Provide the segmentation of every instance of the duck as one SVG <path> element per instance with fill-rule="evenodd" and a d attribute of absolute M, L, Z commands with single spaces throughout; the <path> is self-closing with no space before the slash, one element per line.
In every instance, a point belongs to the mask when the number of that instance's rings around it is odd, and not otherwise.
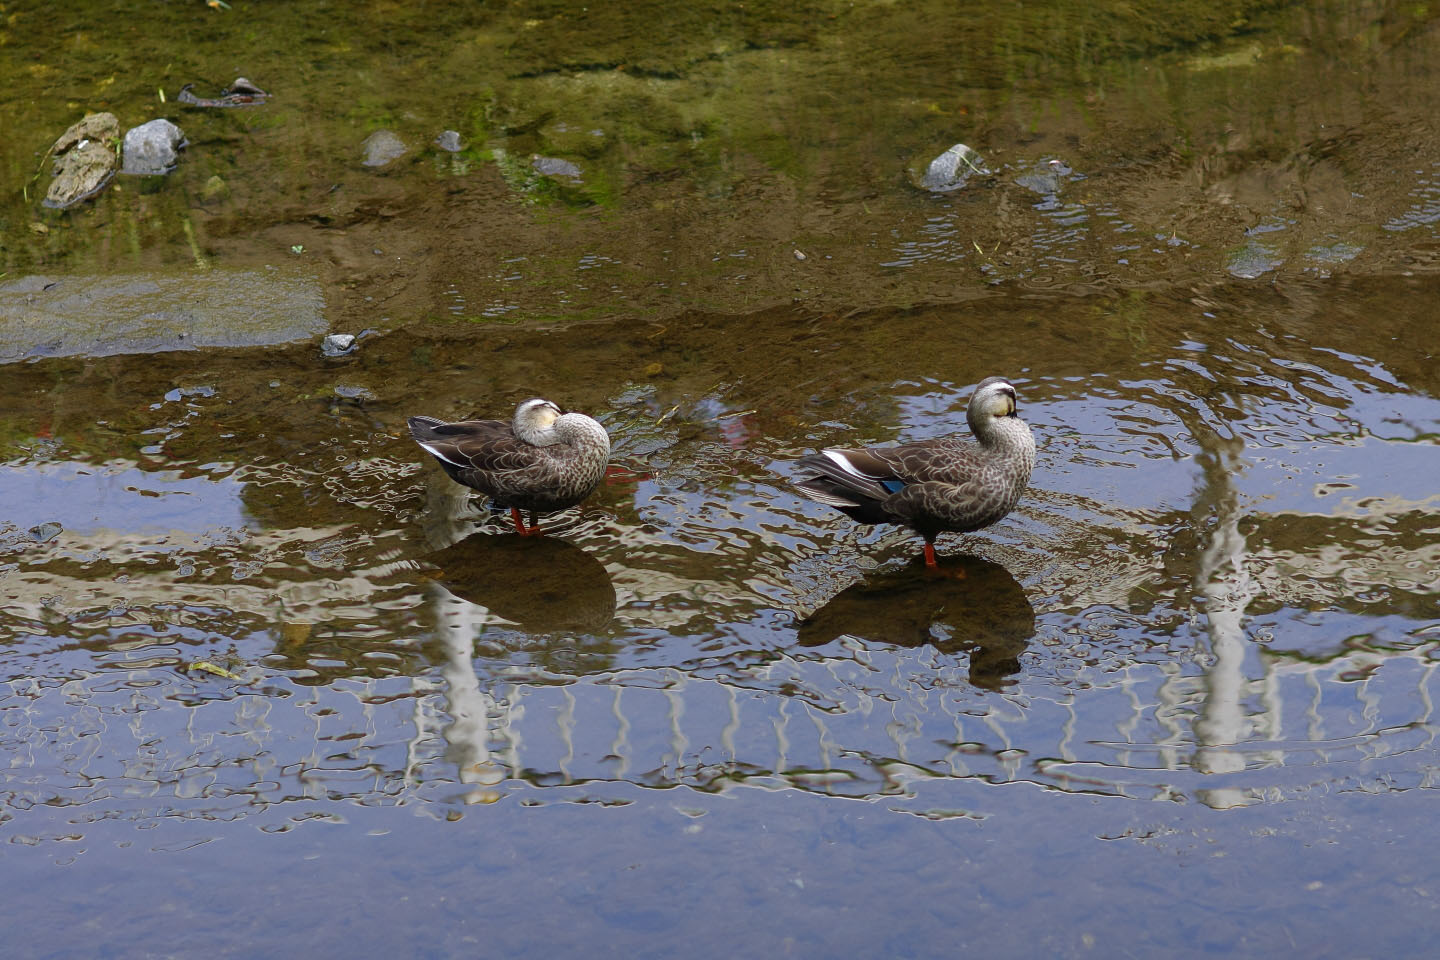
<path fill-rule="evenodd" d="M 801 495 L 836 509 L 863 524 L 895 524 L 909 527 L 923 537 L 926 567 L 937 569 L 934 541 L 941 532 L 972 532 L 995 524 L 1015 508 L 1030 479 L 1035 459 L 1035 441 L 1029 426 L 1019 418 L 1015 388 L 1006 378 L 993 376 L 979 382 L 969 400 L 966 417 L 973 439 L 959 434 L 899 445 L 856 448 L 827 448 L 796 461 L 805 476 L 794 484 Z"/>
<path fill-rule="evenodd" d="M 582 502 L 599 484 L 605 475 L 610 453 L 610 439 L 603 425 L 585 414 L 565 411 L 549 400 L 533 397 L 518 404 L 511 421 L 475 420 L 448 422 L 425 416 L 411 416 L 407 421 L 412 439 L 435 458 L 453 480 L 489 496 L 497 507 L 508 510 L 516 531 L 523 536 L 541 534 L 537 515 L 562 510 Z M 530 513 L 529 525 L 522 523 L 521 510 Z"/>

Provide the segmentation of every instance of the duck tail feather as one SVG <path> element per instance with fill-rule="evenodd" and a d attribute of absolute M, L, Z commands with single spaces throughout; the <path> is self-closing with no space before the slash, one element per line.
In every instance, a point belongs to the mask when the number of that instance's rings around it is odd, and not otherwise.
<path fill-rule="evenodd" d="M 412 437 L 416 442 L 423 443 L 433 440 L 436 428 L 443 425 L 444 421 L 435 418 L 423 416 L 411 416 L 406 420 Z"/>
<path fill-rule="evenodd" d="M 827 492 L 832 496 L 848 497 L 852 501 L 851 505 L 859 505 L 862 500 L 880 501 L 889 497 L 890 493 L 880 482 L 884 478 L 864 471 L 853 462 L 851 455 L 862 451 L 827 449 L 820 454 L 805 457 L 798 461 L 798 466 L 807 471 L 813 471 L 819 476 L 803 482 L 824 481 L 823 485 L 813 488 Z"/>

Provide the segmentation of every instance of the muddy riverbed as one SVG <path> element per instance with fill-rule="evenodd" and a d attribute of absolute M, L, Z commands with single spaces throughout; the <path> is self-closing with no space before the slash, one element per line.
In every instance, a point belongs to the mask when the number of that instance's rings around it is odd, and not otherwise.
<path fill-rule="evenodd" d="M 1229 4 L 1192 11 L 1146 6 L 867 4 L 645 6 L 328 4 L 0 9 L 0 444 L 0 844 L 13 948 L 31 956 L 260 956 L 302 950 L 376 955 L 730 955 L 743 948 L 787 955 L 1417 955 L 1434 923 L 1440 560 L 1440 123 L 1440 19 L 1413 4 Z M 794 459 L 823 445 L 910 440 L 963 431 L 969 390 L 994 373 L 1010 377 L 1041 448 L 1031 488 L 1012 516 L 983 534 L 943 537 L 938 575 L 918 563 L 918 537 L 862 528 L 790 491 Z M 444 477 L 403 433 L 406 415 L 502 415 L 533 394 L 591 413 L 610 429 L 614 462 L 596 495 L 525 539 Z M 52 140 L 85 113 L 105 109 L 127 126 L 167 116 L 190 140 L 168 177 L 123 177 L 66 212 L 42 208 Z M 262 106 L 205 110 L 174 102 L 182 83 L 217 91 L 241 74 L 275 95 Z M 963 141 L 985 168 L 943 194 L 919 185 L 929 160 Z M 407 146 L 398 160 L 366 167 L 361 143 L 386 128 Z M 359 334 L 353 353 L 325 356 L 325 332 Z"/>

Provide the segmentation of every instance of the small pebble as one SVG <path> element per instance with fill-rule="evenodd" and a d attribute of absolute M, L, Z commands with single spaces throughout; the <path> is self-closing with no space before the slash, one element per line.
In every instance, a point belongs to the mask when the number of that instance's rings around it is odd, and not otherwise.
<path fill-rule="evenodd" d="M 28 534 L 35 543 L 45 543 L 53 539 L 63 531 L 62 525 L 54 521 L 47 521 L 29 529 Z"/>
<path fill-rule="evenodd" d="M 576 180 L 580 179 L 582 175 L 581 169 L 572 162 L 559 158 L 534 155 L 532 159 L 532 168 L 542 175 L 549 177 L 563 177 Z"/>

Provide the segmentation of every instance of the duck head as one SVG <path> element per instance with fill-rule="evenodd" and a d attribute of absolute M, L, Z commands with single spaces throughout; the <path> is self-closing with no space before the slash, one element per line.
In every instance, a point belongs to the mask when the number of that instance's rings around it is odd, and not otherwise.
<path fill-rule="evenodd" d="M 996 418 L 1017 416 L 1016 390 L 1009 381 L 1001 377 L 990 377 L 981 381 L 977 386 L 969 402 L 967 410 L 967 421 L 972 432 L 978 437 L 982 436 Z"/>
<path fill-rule="evenodd" d="M 534 446 L 545 446 L 560 442 L 553 425 L 562 416 L 562 411 L 555 403 L 539 398 L 532 398 L 521 403 L 517 406 L 512 423 L 513 432 L 518 439 Z"/>

